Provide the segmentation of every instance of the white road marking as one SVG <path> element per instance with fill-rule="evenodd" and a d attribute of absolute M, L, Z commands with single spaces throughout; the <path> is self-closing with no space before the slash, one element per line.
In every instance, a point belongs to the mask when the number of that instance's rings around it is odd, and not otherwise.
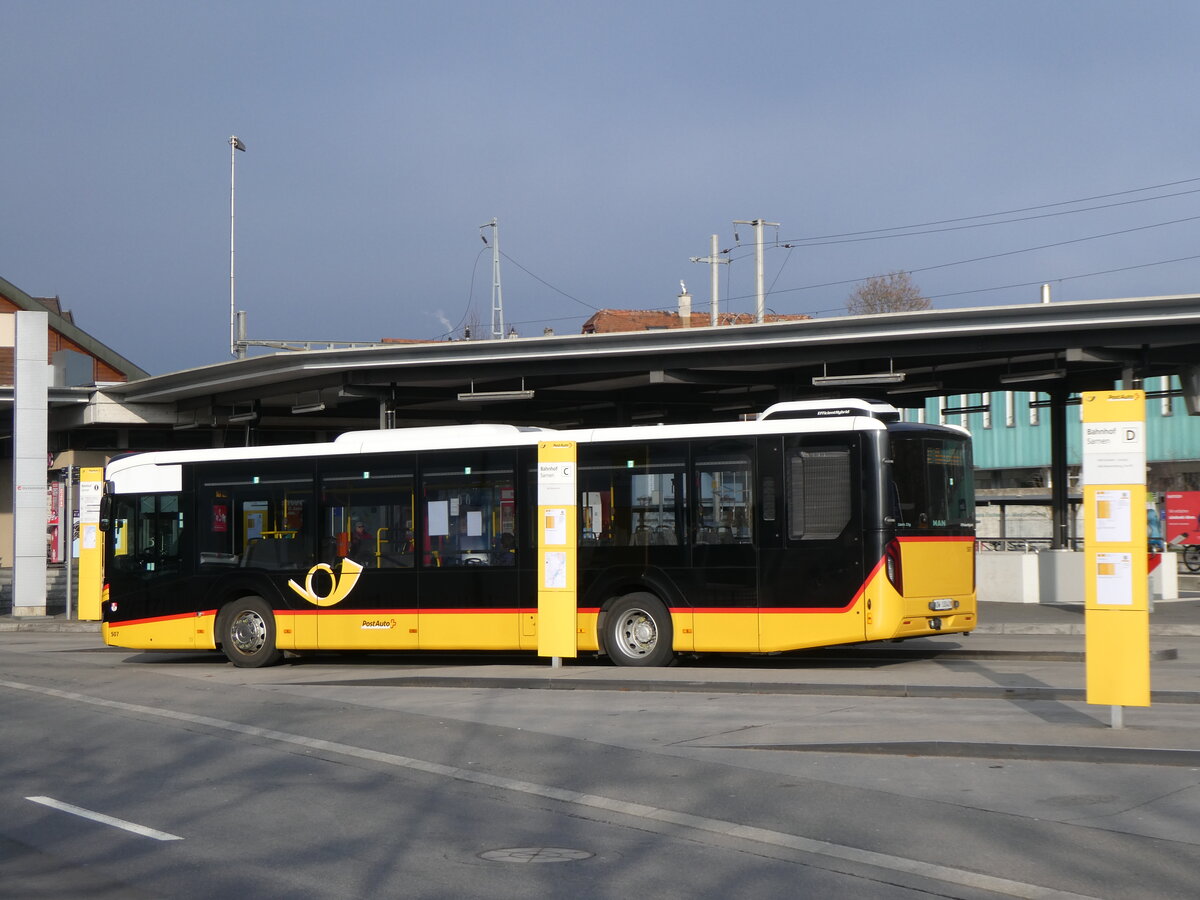
<path fill-rule="evenodd" d="M 30 801 L 100 823 L 112 826 L 146 837 L 160 841 L 170 841 L 183 840 L 182 837 L 130 822 L 43 796 L 34 796 L 25 798 Z"/>
<path fill-rule="evenodd" d="M 193 724 L 270 741 L 327 752 L 434 775 L 550 799 L 582 807 L 613 812 L 647 820 L 674 824 L 699 831 L 881 868 L 956 885 L 989 891 L 1023 900 L 1092 900 L 1096 898 L 942 865 L 852 847 L 758 827 L 524 781 L 335 742 L 178 711 L 138 705 L 39 686 L 0 680 L 0 686 L 105 708 Z"/>

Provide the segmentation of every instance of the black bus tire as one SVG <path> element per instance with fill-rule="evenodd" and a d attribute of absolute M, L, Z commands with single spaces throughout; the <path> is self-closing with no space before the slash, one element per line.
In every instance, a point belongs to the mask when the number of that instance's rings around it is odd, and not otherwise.
<path fill-rule="evenodd" d="M 672 619 L 665 605 L 653 593 L 637 592 L 615 599 L 605 612 L 603 629 L 605 650 L 615 665 L 646 667 L 667 665 L 674 660 Z"/>
<path fill-rule="evenodd" d="M 220 634 L 223 652 L 234 666 L 251 668 L 275 665 L 282 657 L 282 652 L 276 648 L 276 633 L 274 611 L 261 597 L 250 595 L 235 600 L 226 605 L 221 614 Z"/>
<path fill-rule="evenodd" d="M 1184 548 L 1183 559 L 1184 563 L 1189 572 L 1193 573 L 1200 572 L 1200 545 L 1189 545 Z"/>

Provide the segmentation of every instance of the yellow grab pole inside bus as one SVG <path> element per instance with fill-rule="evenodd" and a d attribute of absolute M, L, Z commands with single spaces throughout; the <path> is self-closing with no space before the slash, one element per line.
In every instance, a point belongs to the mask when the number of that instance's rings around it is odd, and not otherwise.
<path fill-rule="evenodd" d="M 539 655 L 552 657 L 552 666 L 560 666 L 562 657 L 577 658 L 577 589 L 576 572 L 577 536 L 576 443 L 569 441 L 547 441 L 538 443 L 538 546 L 537 550 L 538 596 L 537 646 Z"/>

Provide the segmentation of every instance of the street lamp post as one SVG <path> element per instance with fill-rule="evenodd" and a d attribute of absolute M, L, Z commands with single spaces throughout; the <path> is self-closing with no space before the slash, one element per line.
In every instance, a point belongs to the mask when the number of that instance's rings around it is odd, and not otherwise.
<path fill-rule="evenodd" d="M 228 138 L 231 149 L 230 225 L 230 273 L 229 277 L 230 291 L 230 353 L 236 358 L 245 358 L 245 348 L 237 338 L 235 290 L 235 168 L 236 151 L 246 151 L 246 145 L 235 135 Z"/>

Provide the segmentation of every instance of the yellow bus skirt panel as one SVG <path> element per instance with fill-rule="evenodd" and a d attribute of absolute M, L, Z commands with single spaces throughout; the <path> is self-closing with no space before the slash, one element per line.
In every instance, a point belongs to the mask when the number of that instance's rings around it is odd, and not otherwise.
<path fill-rule="evenodd" d="M 282 650 L 308 650 L 319 649 L 317 623 L 318 610 L 299 609 L 301 610 L 279 610 L 275 611 L 276 635 L 276 648 Z"/>
<path fill-rule="evenodd" d="M 106 645 L 135 649 L 181 649 L 188 650 L 196 648 L 196 629 L 197 613 L 190 613 L 114 623 L 103 623 L 102 637 Z"/>
<path fill-rule="evenodd" d="M 598 636 L 598 624 L 599 610 L 595 608 L 581 608 L 577 610 L 576 629 L 576 647 L 578 652 L 594 652 L 599 649 Z M 519 638 L 521 650 L 534 651 L 538 650 L 538 635 L 537 631 L 538 613 L 536 608 L 523 608 L 519 610 L 520 633 Z"/>
<path fill-rule="evenodd" d="M 577 616 L 577 650 L 581 651 L 594 652 L 599 650 L 598 628 L 599 610 L 595 608 L 578 609 Z"/>
<path fill-rule="evenodd" d="M 332 610 L 328 609 L 313 613 L 299 612 L 295 615 L 296 649 L 303 649 L 310 646 L 309 641 L 321 649 L 339 650 L 348 649 L 404 650 L 418 648 L 418 613 L 413 609 Z"/>
<path fill-rule="evenodd" d="M 469 609 L 421 610 L 418 616 L 419 639 L 418 643 L 419 649 L 455 649 L 510 650 L 520 649 L 520 610 L 513 608 L 496 610 L 488 609 Z"/>
<path fill-rule="evenodd" d="M 748 608 L 692 608 L 691 614 L 694 625 L 694 636 L 690 648 L 680 648 L 679 624 L 681 617 L 676 610 L 672 610 L 672 617 L 676 624 L 675 650 L 688 649 L 698 652 L 760 652 L 760 633 L 759 609 L 752 607 Z"/>
<path fill-rule="evenodd" d="M 216 626 L 216 610 L 205 610 L 194 618 L 194 649 L 206 649 L 211 650 L 216 648 L 218 638 L 215 632 Z"/>
<path fill-rule="evenodd" d="M 761 652 L 779 652 L 863 641 L 863 619 L 860 604 L 845 612 L 776 610 L 770 609 L 763 611 L 761 625 L 762 633 Z"/>
<path fill-rule="evenodd" d="M 696 652 L 696 629 L 695 625 L 696 615 L 695 610 L 688 608 L 675 608 L 669 610 L 672 622 L 673 634 L 673 650 L 677 652 Z"/>

